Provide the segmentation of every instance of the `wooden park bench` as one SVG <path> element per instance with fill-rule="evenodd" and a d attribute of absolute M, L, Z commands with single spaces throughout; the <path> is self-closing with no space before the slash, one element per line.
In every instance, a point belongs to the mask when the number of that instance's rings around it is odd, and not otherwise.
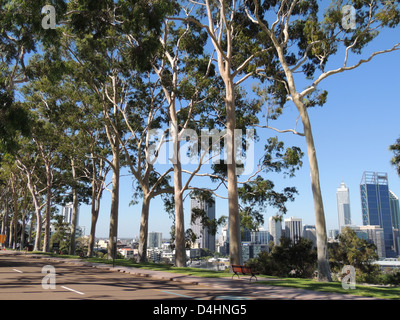
<path fill-rule="evenodd" d="M 234 273 L 232 276 L 232 280 L 235 275 L 239 278 L 239 274 L 246 275 L 251 275 L 250 280 L 251 281 L 253 277 L 257 280 L 256 274 L 260 274 L 252 270 L 252 268 L 247 266 L 241 265 L 231 265 L 232 271 Z"/>

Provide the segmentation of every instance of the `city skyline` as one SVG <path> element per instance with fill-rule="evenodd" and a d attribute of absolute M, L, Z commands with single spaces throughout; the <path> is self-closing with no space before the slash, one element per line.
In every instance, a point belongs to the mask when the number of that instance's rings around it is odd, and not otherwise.
<path fill-rule="evenodd" d="M 317 107 L 310 111 L 320 172 L 321 187 L 324 204 L 327 230 L 338 229 L 336 190 L 341 181 L 345 181 L 350 190 L 350 199 L 353 224 L 362 226 L 361 203 L 359 193 L 360 178 L 364 171 L 388 172 L 389 185 L 395 194 L 400 195 L 400 179 L 390 161 L 393 155 L 387 148 L 400 136 L 398 120 L 400 116 L 399 102 L 395 93 L 398 89 L 397 75 L 400 71 L 399 61 L 400 52 L 395 52 L 377 57 L 367 64 L 353 71 L 330 78 L 320 88 L 328 91 L 328 100 L 322 108 Z M 294 216 L 301 217 L 304 224 L 315 224 L 314 207 L 311 188 L 308 160 L 305 154 L 303 168 L 295 173 L 295 178 L 284 178 L 282 174 L 271 174 L 265 175 L 274 182 L 279 191 L 288 186 L 296 186 L 299 192 L 294 202 L 287 204 L 287 217 Z M 139 233 L 141 202 L 133 206 L 128 206 L 132 199 L 132 178 L 125 167 L 121 172 L 120 211 L 118 233 L 119 237 L 136 237 Z M 154 198 L 150 206 L 149 231 L 160 231 L 165 235 L 169 234 L 172 221 L 164 210 L 161 198 Z M 264 149 L 261 144 L 267 137 L 276 136 L 285 142 L 285 146 L 299 146 L 306 154 L 307 150 L 304 138 L 291 134 L 280 134 L 271 130 L 259 130 L 259 146 L 256 151 Z M 98 237 L 108 237 L 110 209 L 110 193 L 105 191 L 102 200 L 96 235 Z M 281 118 L 273 123 L 274 127 L 281 129 L 294 128 L 298 114 L 293 105 L 288 105 Z M 389 48 L 394 40 L 400 38 L 400 30 L 394 29 L 390 35 L 385 37 L 385 33 L 368 47 L 368 53 L 378 48 Z M 90 206 L 82 205 L 80 209 L 80 224 L 90 231 Z M 227 200 L 216 198 L 216 218 L 228 214 Z M 190 197 L 187 197 L 184 204 L 186 229 L 190 224 Z M 268 217 L 276 215 L 277 209 L 268 207 L 264 213 L 265 226 L 268 226 Z M 342 55 L 331 59 L 332 65 L 339 63 Z M 248 81 L 245 85 L 251 93 L 252 82 Z M 199 181 L 198 186 L 205 185 L 208 181 Z M 299 122 L 297 130 L 301 131 L 302 127 Z M 222 196 L 226 196 L 226 191 L 221 191 Z"/>
<path fill-rule="evenodd" d="M 350 209 L 352 221 L 351 225 L 362 225 L 362 213 L 360 196 L 358 192 L 354 192 L 349 196 L 350 202 Z M 331 221 L 326 226 L 327 230 L 339 230 L 338 217 L 336 192 L 335 192 L 333 197 L 335 197 L 335 207 L 330 210 L 334 215 L 327 216 L 327 221 Z M 293 212 L 293 210 L 289 210 L 290 212 L 283 216 L 283 220 L 295 216 L 301 218 L 304 224 L 314 225 L 313 216 L 308 215 L 306 218 L 300 212 Z M 163 238 L 168 239 L 170 231 L 170 226 L 155 227 L 158 224 L 152 224 L 150 221 L 149 232 L 160 232 L 163 234 Z M 190 202 L 189 204 L 189 209 L 186 200 L 184 204 L 185 216 L 185 224 L 188 229 L 190 226 L 190 217 L 187 212 L 190 212 Z M 271 213 L 271 215 L 264 215 L 264 224 L 260 227 L 269 230 L 268 222 L 271 217 L 276 215 L 276 213 Z M 127 234 L 121 234 L 118 238 L 133 238 L 138 237 L 139 233 L 138 232 L 131 235 Z M 220 214 L 217 205 L 221 200 L 217 198 L 216 200 L 216 219 L 225 214 Z M 100 234 L 96 233 L 96 237 L 101 238 L 108 238 L 108 233 Z M 359 207 L 358 211 L 353 209 L 351 205 L 355 203 L 354 207 Z M 219 235 L 221 231 L 219 227 L 217 235 Z M 85 226 L 87 231 L 90 226 Z M 346 187 L 350 190 L 350 188 L 346 183 Z M 359 188 L 360 181 L 356 187 Z M 357 205 L 358 201 L 359 205 Z"/>

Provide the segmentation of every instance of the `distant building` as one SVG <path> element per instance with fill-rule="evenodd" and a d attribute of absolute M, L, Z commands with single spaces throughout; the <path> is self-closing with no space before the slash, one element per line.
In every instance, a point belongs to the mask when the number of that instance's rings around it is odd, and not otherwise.
<path fill-rule="evenodd" d="M 394 244 L 395 250 L 398 256 L 400 255 L 400 214 L 399 199 L 396 194 L 394 194 L 390 189 L 389 191 L 389 195 L 390 205 L 391 215 L 393 227 L 393 232 Z"/>
<path fill-rule="evenodd" d="M 125 259 L 132 259 L 134 256 L 134 250 L 131 248 L 119 248 L 118 251 L 122 256 L 124 256 Z"/>
<path fill-rule="evenodd" d="M 227 223 L 226 225 L 222 227 L 222 230 L 220 235 L 218 239 L 218 244 L 216 250 L 219 253 L 224 256 L 229 255 L 229 228 Z"/>
<path fill-rule="evenodd" d="M 391 213 L 393 228 L 398 229 L 400 229 L 400 214 L 399 199 L 390 189 L 389 191 L 390 209 Z"/>
<path fill-rule="evenodd" d="M 269 231 L 271 239 L 274 243 L 276 245 L 280 245 L 280 240 L 282 236 L 282 224 L 281 219 L 283 218 L 279 216 L 269 217 Z"/>
<path fill-rule="evenodd" d="M 303 238 L 311 240 L 313 244 L 313 247 L 315 247 L 317 246 L 316 233 L 316 229 L 315 225 L 305 225 L 303 228 Z"/>
<path fill-rule="evenodd" d="M 349 191 L 344 182 L 342 182 L 336 193 L 337 199 L 338 218 L 339 228 L 339 232 L 341 232 L 344 227 L 351 224 L 350 202 Z"/>
<path fill-rule="evenodd" d="M 302 236 L 303 229 L 302 226 L 302 218 L 291 217 L 289 218 L 284 220 L 285 224 L 285 237 L 290 238 L 294 244 L 298 242 L 298 241 Z"/>
<path fill-rule="evenodd" d="M 63 222 L 68 224 L 71 228 L 72 226 L 73 212 L 73 203 L 69 203 L 62 207 L 61 213 L 63 218 Z M 85 235 L 85 227 L 83 226 L 84 227 L 79 226 L 79 221 L 80 205 L 78 204 L 76 216 L 76 228 L 75 233 L 76 239 Z"/>
<path fill-rule="evenodd" d="M 69 203 L 62 207 L 62 210 L 63 222 L 67 223 L 70 225 L 72 225 L 73 212 L 73 203 Z M 77 219 L 76 224 L 78 227 L 79 223 L 79 206 L 78 204 L 77 215 Z"/>
<path fill-rule="evenodd" d="M 251 242 L 257 244 L 268 244 L 269 240 L 269 232 L 261 228 L 260 230 L 256 231 L 252 231 L 250 234 Z"/>
<path fill-rule="evenodd" d="M 332 229 L 328 231 L 328 240 L 332 242 L 335 241 L 336 241 L 337 237 L 339 234 L 339 230 L 337 229 Z"/>
<path fill-rule="evenodd" d="M 384 258 L 386 257 L 386 253 L 384 237 L 384 230 L 380 226 L 374 225 L 366 225 L 362 226 L 350 226 L 355 232 L 358 237 L 367 241 L 368 242 L 373 243 L 376 247 L 379 258 Z"/>
<path fill-rule="evenodd" d="M 191 224 L 191 228 L 193 232 L 197 238 L 194 247 L 197 248 L 209 249 L 210 251 L 215 252 L 216 246 L 215 235 L 210 233 L 207 227 L 203 226 L 200 218 L 198 218 Z M 210 201 L 201 200 L 195 197 L 191 197 L 191 213 L 193 209 L 200 209 L 205 211 L 206 216 L 210 219 L 215 219 L 215 200 L 213 199 Z"/>
<path fill-rule="evenodd" d="M 365 226 L 369 225 L 380 226 L 383 230 L 386 257 L 391 258 L 396 256 L 394 243 L 392 219 L 391 215 L 388 179 L 387 173 L 371 172 L 364 172 L 360 185 L 362 215 L 363 225 Z"/>
<path fill-rule="evenodd" d="M 160 232 L 149 232 L 148 237 L 148 248 L 161 248 L 162 246 L 162 233 Z"/>
<path fill-rule="evenodd" d="M 242 242 L 242 256 L 243 262 L 245 262 L 253 258 L 258 257 L 259 253 L 263 251 L 268 251 L 268 245 L 266 244 L 258 244 L 251 242 Z"/>

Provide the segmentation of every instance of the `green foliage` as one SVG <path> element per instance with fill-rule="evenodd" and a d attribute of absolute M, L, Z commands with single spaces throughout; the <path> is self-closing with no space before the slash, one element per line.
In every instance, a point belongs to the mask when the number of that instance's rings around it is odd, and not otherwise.
<path fill-rule="evenodd" d="M 28 113 L 21 103 L 14 101 L 13 93 L 0 87 L 0 160 L 7 153 L 15 153 L 18 149 L 18 136 L 21 134 L 27 137 L 30 133 L 30 122 Z"/>
<path fill-rule="evenodd" d="M 391 160 L 392 165 L 396 167 L 398 175 L 400 176 L 400 138 L 398 139 L 397 139 L 395 143 L 389 147 L 389 150 L 392 151 L 394 155 L 392 159 Z"/>
<path fill-rule="evenodd" d="M 345 265 L 352 265 L 356 270 L 356 276 L 359 281 L 374 282 L 374 278 L 378 275 L 380 271 L 379 266 L 371 264 L 373 261 L 378 260 L 378 256 L 376 252 L 376 246 L 357 236 L 353 229 L 346 227 L 339 236 L 339 242 L 330 244 L 329 249 L 329 255 L 331 270 L 339 274 Z"/>
<path fill-rule="evenodd" d="M 250 260 L 248 264 L 253 267 L 262 274 L 266 275 L 282 277 L 291 277 L 308 278 L 312 277 L 316 268 L 316 251 L 313 247 L 312 241 L 307 239 L 301 238 L 293 245 L 292 241 L 288 238 L 282 236 L 280 245 L 272 245 L 270 252 L 261 252 L 258 257 Z"/>

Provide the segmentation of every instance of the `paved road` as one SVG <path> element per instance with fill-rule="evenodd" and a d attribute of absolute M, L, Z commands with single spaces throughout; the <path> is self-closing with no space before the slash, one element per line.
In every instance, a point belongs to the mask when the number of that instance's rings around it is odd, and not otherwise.
<path fill-rule="evenodd" d="M 124 273 L 116 272 L 63 262 L 49 261 L 27 257 L 23 255 L 14 255 L 0 254 L 0 300 L 46 300 L 87 299 L 91 300 L 98 299 L 115 299 L 120 300 L 131 299 L 166 299 L 170 300 L 181 299 L 195 299 L 214 300 L 236 298 L 235 294 L 231 295 L 224 290 L 200 285 L 194 285 L 151 278 L 147 278 Z M 55 289 L 43 288 L 42 283 L 43 278 L 45 286 L 50 287 L 50 268 L 43 269 L 47 264 L 55 268 Z M 252 299 L 251 294 L 243 299 Z"/>
<path fill-rule="evenodd" d="M 371 298 L 325 292 L 318 292 L 307 290 L 274 286 L 267 286 L 255 283 L 249 283 L 248 279 L 212 278 L 202 278 L 159 271 L 146 270 L 133 268 L 116 267 L 112 272 L 109 265 L 102 266 L 98 264 L 93 268 L 93 264 L 86 263 L 80 260 L 75 262 L 67 259 L 48 258 L 41 256 L 10 253 L 1 251 L 0 256 L 0 299 L 25 300 L 44 300 L 48 299 L 57 300 L 154 300 L 191 300 L 195 301 L 204 300 L 341 300 L 375 300 Z M 48 264 L 55 270 L 55 288 L 45 289 L 41 282 L 51 276 L 42 268 Z M 50 284 L 49 280 L 45 282 L 45 286 Z"/>

